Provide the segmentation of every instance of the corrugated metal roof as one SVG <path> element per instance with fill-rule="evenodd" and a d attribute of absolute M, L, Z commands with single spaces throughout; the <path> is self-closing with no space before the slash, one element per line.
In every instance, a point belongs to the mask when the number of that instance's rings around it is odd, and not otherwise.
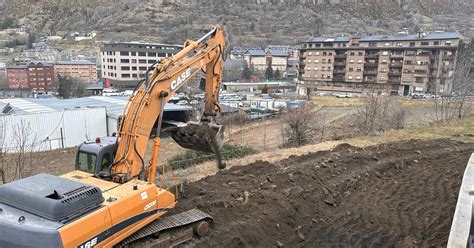
<path fill-rule="evenodd" d="M 287 57 L 288 56 L 288 52 L 284 50 L 278 49 L 272 49 L 268 51 L 270 52 L 269 53 L 273 56 Z"/>
<path fill-rule="evenodd" d="M 262 49 L 249 49 L 244 53 L 249 54 L 252 56 L 266 56 L 266 54 L 264 50 Z"/>
<path fill-rule="evenodd" d="M 460 33 L 456 32 L 434 32 L 430 33 L 426 33 L 419 39 L 417 34 L 407 34 L 385 35 L 377 35 L 357 36 L 351 37 L 347 36 L 327 37 L 315 37 L 309 40 L 309 42 L 348 42 L 352 38 L 359 38 L 359 41 L 397 41 L 420 40 L 432 40 L 453 39 L 457 39 L 461 38 Z"/>
<path fill-rule="evenodd" d="M 71 99 L 64 100 L 52 98 L 47 99 L 25 98 L 14 98 L 0 99 L 0 108 L 3 108 L 6 104 L 10 103 L 15 113 L 19 114 L 45 112 L 50 112 L 67 109 L 75 109 L 85 107 L 105 107 L 108 116 L 118 117 L 122 115 L 125 107 L 128 101 L 128 97 L 117 97 L 95 96 L 90 97 Z M 191 106 L 171 104 L 172 103 L 167 103 L 164 108 L 164 111 L 188 111 L 193 110 Z"/>

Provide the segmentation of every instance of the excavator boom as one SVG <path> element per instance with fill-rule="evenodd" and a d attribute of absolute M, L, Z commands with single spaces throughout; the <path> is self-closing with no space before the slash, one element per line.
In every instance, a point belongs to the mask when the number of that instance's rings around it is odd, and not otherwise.
<path fill-rule="evenodd" d="M 218 93 L 220 88 L 224 45 L 224 36 L 221 26 L 217 26 L 197 41 L 186 40 L 183 50 L 173 56 L 165 58 L 149 69 L 144 80 L 138 84 L 126 107 L 117 137 L 103 137 L 91 142 L 80 143 L 76 159 L 76 170 L 61 176 L 42 174 L 26 178 L 0 186 L 0 247 L 18 247 L 22 248 L 51 247 L 80 248 L 126 246 L 129 242 L 149 236 L 159 236 L 153 247 L 170 247 L 190 239 L 194 235 L 201 236 L 205 235 L 213 221 L 211 216 L 196 209 L 169 216 L 163 216 L 177 204 L 176 196 L 168 190 L 158 187 L 154 184 L 159 155 L 161 126 L 164 105 L 189 79 L 201 72 L 205 72 L 205 101 L 204 112 L 199 121 L 167 129 L 168 133 L 182 146 L 186 148 L 214 152 L 218 154 L 223 142 L 223 129 L 214 118 L 221 112 L 218 103 Z M 151 132 L 157 124 L 157 134 L 153 141 L 152 158 L 150 162 L 143 161 Z"/>

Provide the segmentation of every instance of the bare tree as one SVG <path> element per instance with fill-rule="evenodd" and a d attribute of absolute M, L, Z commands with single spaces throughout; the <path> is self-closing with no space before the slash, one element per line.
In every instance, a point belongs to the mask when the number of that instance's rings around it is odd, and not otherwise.
<path fill-rule="evenodd" d="M 359 106 L 355 115 L 355 120 L 354 122 L 360 133 L 364 135 L 372 135 L 394 129 L 400 129 L 404 128 L 405 120 L 407 112 L 406 108 L 401 103 L 400 99 L 393 97 L 384 97 L 379 94 L 373 94 L 364 99 L 364 103 L 360 106 Z"/>
<path fill-rule="evenodd" d="M 471 105 L 468 101 L 470 96 L 474 93 L 474 74 L 472 70 L 473 65 L 471 58 L 474 52 L 474 44 L 472 43 L 461 43 L 458 50 L 455 69 L 453 75 L 453 81 L 452 94 L 434 99 L 433 121 L 440 122 L 444 122 L 456 119 L 462 119 L 469 115 L 472 112 Z"/>
<path fill-rule="evenodd" d="M 3 184 L 7 182 L 6 177 L 8 165 L 8 162 L 6 158 L 6 153 L 8 152 L 8 148 L 6 144 L 6 138 L 5 140 L 6 135 L 5 120 L 3 117 L 1 120 L 0 118 L 0 178 Z"/>
<path fill-rule="evenodd" d="M 304 145 L 310 143 L 316 132 L 316 129 L 315 120 L 316 122 L 315 113 L 313 110 L 313 105 L 309 103 L 300 106 L 289 110 L 282 116 L 282 120 L 286 125 L 284 132 L 284 136 L 285 138 L 283 146 L 290 147 L 296 147 Z"/>
<path fill-rule="evenodd" d="M 458 120 L 463 118 L 470 113 L 470 109 L 466 103 L 467 97 L 473 93 L 474 89 L 473 81 L 472 64 L 472 57 L 474 50 L 474 43 L 461 43 L 457 54 L 456 67 L 454 72 L 453 81 L 453 91 L 458 94 L 458 102 L 456 107 L 457 116 Z"/>
<path fill-rule="evenodd" d="M 20 179 L 26 177 L 30 175 L 34 158 L 35 147 L 37 142 L 36 136 L 33 133 L 30 124 L 23 120 L 21 120 L 19 124 L 13 130 L 13 144 L 16 152 L 12 154 L 12 162 L 14 172 L 13 177 L 14 180 Z"/>

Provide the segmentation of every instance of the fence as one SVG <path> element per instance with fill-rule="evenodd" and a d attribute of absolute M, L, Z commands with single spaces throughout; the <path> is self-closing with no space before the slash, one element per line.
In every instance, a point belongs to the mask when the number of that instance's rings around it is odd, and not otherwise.
<path fill-rule="evenodd" d="M 0 148 L 5 152 L 16 152 L 22 149 L 28 148 L 28 151 L 39 151 L 52 150 L 60 148 L 74 147 L 86 140 L 92 139 L 98 136 L 104 136 L 107 134 L 106 129 L 106 113 L 105 108 L 80 108 L 75 109 L 52 112 L 28 114 L 12 115 L 4 115 L 0 116 Z"/>

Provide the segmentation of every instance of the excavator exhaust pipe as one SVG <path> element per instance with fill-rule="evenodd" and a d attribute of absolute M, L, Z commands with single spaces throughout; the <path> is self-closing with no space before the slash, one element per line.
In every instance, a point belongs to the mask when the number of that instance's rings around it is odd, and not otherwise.
<path fill-rule="evenodd" d="M 189 122 L 184 125 L 168 127 L 163 130 L 175 140 L 181 147 L 189 149 L 201 151 L 214 153 L 216 155 L 218 168 L 220 169 L 224 169 L 226 165 L 222 160 L 222 156 L 221 151 L 224 141 L 224 127 L 213 123 L 205 122 Z"/>

